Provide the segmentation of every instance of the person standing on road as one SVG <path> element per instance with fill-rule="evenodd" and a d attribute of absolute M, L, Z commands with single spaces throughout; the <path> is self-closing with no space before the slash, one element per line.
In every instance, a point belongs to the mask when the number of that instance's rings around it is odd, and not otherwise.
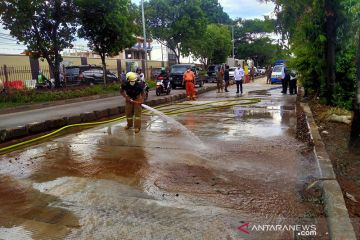
<path fill-rule="evenodd" d="M 271 78 L 272 70 L 271 66 L 268 66 L 266 70 L 267 84 L 271 84 Z"/>
<path fill-rule="evenodd" d="M 217 73 L 217 87 L 218 93 L 223 92 L 224 88 L 224 83 L 223 85 L 224 79 L 223 81 L 224 77 L 224 71 L 222 66 L 220 67 L 219 65 Z"/>
<path fill-rule="evenodd" d="M 3 82 L 1 78 L 0 79 L 0 93 L 4 91 L 5 89 L 4 83 Z"/>
<path fill-rule="evenodd" d="M 225 92 L 229 92 L 227 88 L 228 88 L 230 79 L 229 70 L 229 66 L 227 65 L 226 64 L 224 74 L 225 88 Z"/>
<path fill-rule="evenodd" d="M 288 84 L 289 86 L 290 80 L 290 74 L 288 69 L 284 68 L 284 76 L 283 74 L 284 78 L 282 80 L 283 91 L 282 92 L 283 94 L 287 94 Z"/>
<path fill-rule="evenodd" d="M 250 81 L 251 81 L 255 82 L 254 81 L 255 77 L 254 79 L 255 73 L 255 69 L 253 65 L 250 70 Z"/>
<path fill-rule="evenodd" d="M 285 86 L 285 67 L 282 68 L 281 76 L 278 77 L 278 80 L 280 80 L 282 85 L 282 89 L 281 93 L 286 93 L 287 86 Z"/>
<path fill-rule="evenodd" d="M 195 85 L 195 74 L 192 72 L 190 67 L 188 67 L 183 76 L 182 86 L 183 85 L 185 84 L 186 90 L 187 99 L 190 100 L 196 100 Z"/>
<path fill-rule="evenodd" d="M 237 92 L 235 93 L 239 93 L 239 86 L 240 88 L 241 94 L 243 93 L 243 89 L 242 85 L 243 83 L 244 71 L 239 64 L 238 68 L 235 69 L 234 73 L 234 77 L 236 84 L 237 88 Z"/>
<path fill-rule="evenodd" d="M 144 95 L 144 90 L 142 85 L 137 80 L 138 77 L 136 73 L 132 72 L 126 73 L 126 81 L 122 83 L 120 93 L 125 99 L 125 113 L 127 120 L 127 126 L 125 126 L 125 130 L 127 130 L 134 126 L 135 126 L 135 133 L 139 133 L 141 128 L 141 115 L 142 111 L 141 104 L 143 103 Z"/>
<path fill-rule="evenodd" d="M 295 73 L 291 72 L 289 73 L 290 77 L 289 84 L 289 89 L 290 95 L 297 94 L 297 81 Z"/>

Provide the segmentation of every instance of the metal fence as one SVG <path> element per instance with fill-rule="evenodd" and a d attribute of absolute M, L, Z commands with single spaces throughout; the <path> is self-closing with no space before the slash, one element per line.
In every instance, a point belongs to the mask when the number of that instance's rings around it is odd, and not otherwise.
<path fill-rule="evenodd" d="M 19 86 L 16 88 L 20 88 L 18 83 L 22 82 L 22 86 L 32 88 L 34 84 L 33 85 L 34 80 L 32 76 L 31 66 L 12 66 L 2 65 L 4 66 L 0 66 L 0 80 L 4 86 L 10 86 L 8 87 Z M 41 69 L 44 75 L 48 78 L 50 78 L 50 72 L 49 67 L 42 67 Z"/>
<path fill-rule="evenodd" d="M 33 79 L 33 74 L 30 66 L 10 66 L 4 65 L 0 67 L 0 87 L 19 88 L 17 89 L 26 88 L 35 88 L 36 83 L 36 79 Z M 45 76 L 49 79 L 51 78 L 50 70 L 48 66 L 41 66 L 40 70 L 42 71 Z M 113 73 L 118 77 L 120 77 L 116 66 L 111 65 L 106 69 Z M 154 69 L 151 67 L 146 70 L 147 79 L 153 78 L 153 73 Z M 35 72 L 35 76 L 39 75 Z"/>
<path fill-rule="evenodd" d="M 5 66 L 0 66 L 0 78 L 4 80 L 4 79 L 9 81 L 18 80 L 32 80 L 32 72 L 30 66 L 9 66 L 3 65 Z M 50 78 L 50 71 L 49 67 L 42 67 L 41 69 L 44 75 L 48 78 Z"/>

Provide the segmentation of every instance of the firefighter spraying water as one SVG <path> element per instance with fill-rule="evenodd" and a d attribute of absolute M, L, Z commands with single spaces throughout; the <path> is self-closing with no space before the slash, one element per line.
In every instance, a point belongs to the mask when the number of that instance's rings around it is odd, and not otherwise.
<path fill-rule="evenodd" d="M 126 81 L 122 83 L 120 93 L 126 100 L 125 107 L 125 112 L 127 121 L 127 125 L 125 127 L 126 131 L 134 126 L 135 133 L 139 133 L 141 128 L 141 117 L 142 109 L 141 105 L 144 100 L 144 88 L 142 84 L 138 80 L 137 74 L 133 72 L 126 73 Z"/>

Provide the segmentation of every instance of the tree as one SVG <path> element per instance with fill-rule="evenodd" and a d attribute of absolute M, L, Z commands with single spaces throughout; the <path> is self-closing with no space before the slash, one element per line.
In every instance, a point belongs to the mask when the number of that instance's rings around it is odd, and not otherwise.
<path fill-rule="evenodd" d="M 353 110 L 354 112 L 352 121 L 350 139 L 350 143 L 355 150 L 356 148 L 359 152 L 360 146 L 360 3 L 355 4 L 357 5 L 351 6 L 351 10 L 355 13 L 354 16 L 355 16 L 354 21 L 355 28 L 357 31 L 357 58 L 356 62 L 357 82 L 357 89 L 356 93 L 354 97 L 354 103 Z"/>
<path fill-rule="evenodd" d="M 194 42 L 192 50 L 192 54 L 202 62 L 206 69 L 208 65 L 214 63 L 221 63 L 225 62 L 231 51 L 232 47 L 231 34 L 227 26 L 220 25 L 216 24 L 209 24 L 204 35 L 196 41 Z"/>
<path fill-rule="evenodd" d="M 60 52 L 65 48 L 73 47 L 71 43 L 75 40 L 76 26 L 76 9 L 73 0 L 2 0 L 0 3 L 0 11 L 1 21 L 5 29 L 10 30 L 10 34 L 20 42 L 24 43 L 33 56 L 38 57 L 42 57 L 46 59 L 49 65 L 50 69 L 54 76 L 56 88 L 60 86 L 59 70 L 62 59 Z"/>
<path fill-rule="evenodd" d="M 236 57 L 241 59 L 245 59 L 250 58 L 254 59 L 257 64 L 263 66 L 271 63 L 274 59 L 278 58 L 282 58 L 285 52 L 278 43 L 273 43 L 273 39 L 272 41 L 269 36 L 275 32 L 275 20 L 264 18 L 264 20 L 258 19 L 247 20 L 239 19 L 235 20 L 235 39 Z"/>
<path fill-rule="evenodd" d="M 104 82 L 106 85 L 106 63 L 105 58 L 108 56 L 112 56 L 116 55 L 125 48 L 133 46 L 136 42 L 135 35 L 137 28 L 134 24 L 135 16 L 130 13 L 129 8 L 132 7 L 129 0 L 109 0 L 105 1 L 101 0 L 94 0 L 90 1 L 86 0 L 77 0 L 76 2 L 79 9 L 79 18 L 81 26 L 78 32 L 79 36 L 88 40 L 88 47 L 100 55 L 103 67 L 104 78 Z"/>
<path fill-rule="evenodd" d="M 226 24 L 231 25 L 232 21 L 227 13 L 224 12 L 222 7 L 218 1 L 219 0 L 201 0 L 200 2 L 200 6 L 205 15 L 206 18 L 208 23 L 222 24 Z"/>
<path fill-rule="evenodd" d="M 338 24 L 337 23 L 339 5 L 338 4 L 339 0 L 325 0 L 325 19 L 326 52 L 326 72 L 325 76 L 326 80 L 326 87 L 325 96 L 328 104 L 333 104 L 333 95 L 335 91 L 336 73 L 336 36 Z"/>
<path fill-rule="evenodd" d="M 359 149 L 360 147 L 360 27 L 358 30 L 358 38 L 357 59 L 357 94 L 354 100 L 354 111 L 351 129 L 350 139 L 351 143 L 352 146 L 353 144 L 354 149 Z"/>
<path fill-rule="evenodd" d="M 151 36 L 170 49 L 175 54 L 178 64 L 180 61 L 180 55 L 188 54 L 192 51 L 192 46 L 195 40 L 203 35 L 206 29 L 206 20 L 200 6 L 200 0 L 188 0 L 184 1 L 174 0 L 151 0 L 145 3 L 145 8 L 146 22 L 147 28 L 150 32 Z"/>
<path fill-rule="evenodd" d="M 236 45 L 236 54 L 237 58 L 244 59 L 250 58 L 254 60 L 257 66 L 265 66 L 273 63 L 277 59 L 284 59 L 285 55 L 285 50 L 282 49 L 280 45 L 273 43 L 273 41 L 267 37 L 255 39 L 251 42 L 238 42 Z"/>

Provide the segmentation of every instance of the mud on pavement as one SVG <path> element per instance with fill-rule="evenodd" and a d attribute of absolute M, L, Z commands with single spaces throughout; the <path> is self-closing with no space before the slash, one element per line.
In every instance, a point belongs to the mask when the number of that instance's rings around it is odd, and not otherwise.
<path fill-rule="evenodd" d="M 329 239 L 318 189 L 312 188 L 310 192 L 306 190 L 307 183 L 318 176 L 314 157 L 305 144 L 295 139 L 296 119 L 295 96 L 281 96 L 279 89 L 252 92 L 245 96 L 237 96 L 233 93 L 226 94 L 206 93 L 195 104 L 202 104 L 220 100 L 229 100 L 246 98 L 261 98 L 260 102 L 250 105 L 236 105 L 226 108 L 217 108 L 180 114 L 172 116 L 193 132 L 204 144 L 206 148 L 199 147 L 199 143 L 156 116 L 150 114 L 144 117 L 142 130 L 139 135 L 123 130 L 124 122 L 104 125 L 58 138 L 1 156 L 0 161 L 0 236 L 5 239 Z M 184 105 L 173 104 L 161 109 L 183 109 Z"/>

